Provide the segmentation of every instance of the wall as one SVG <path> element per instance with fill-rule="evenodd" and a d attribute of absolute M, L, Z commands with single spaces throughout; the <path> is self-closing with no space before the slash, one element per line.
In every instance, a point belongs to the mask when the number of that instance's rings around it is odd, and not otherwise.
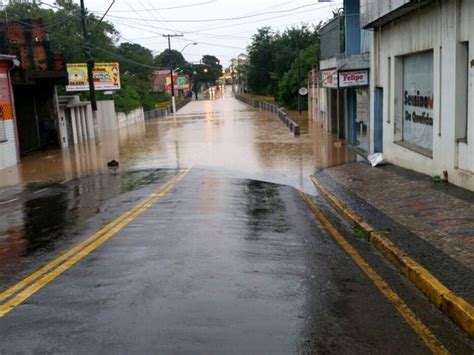
<path fill-rule="evenodd" d="M 100 129 L 101 133 L 108 130 L 114 130 L 118 129 L 118 121 L 116 117 L 116 113 L 113 99 L 112 100 L 97 101 L 98 109 L 97 115 Z"/>
<path fill-rule="evenodd" d="M 445 0 L 435 1 L 430 5 L 412 12 L 383 27 L 376 29 L 374 36 L 374 52 L 371 65 L 374 76 L 372 85 L 384 88 L 384 132 L 383 147 L 385 156 L 388 161 L 397 165 L 430 175 L 443 175 L 444 170 L 448 172 L 449 181 L 457 185 L 474 190 L 474 174 L 472 160 L 474 153 L 474 105 L 469 105 L 468 112 L 469 125 L 466 142 L 457 142 L 458 119 L 466 116 L 466 104 L 461 98 L 467 94 L 466 87 L 470 87 L 468 102 L 474 102 L 474 69 L 471 65 L 467 76 L 468 68 L 462 64 L 467 59 L 462 56 L 461 42 L 469 40 L 469 59 L 474 58 L 474 2 L 468 1 Z M 403 56 L 421 51 L 433 50 L 433 148 L 431 156 L 413 150 L 395 143 L 402 139 L 403 111 Z"/>
<path fill-rule="evenodd" d="M 117 117 L 118 125 L 119 128 L 127 127 L 127 126 L 143 122 L 144 120 L 144 113 L 143 108 L 139 108 L 127 114 L 123 113 L 117 113 Z"/>
<path fill-rule="evenodd" d="M 360 0 L 361 23 L 363 27 L 368 24 L 380 18 L 396 11 L 403 7 L 412 3 L 414 4 L 424 2 L 419 0 Z"/>

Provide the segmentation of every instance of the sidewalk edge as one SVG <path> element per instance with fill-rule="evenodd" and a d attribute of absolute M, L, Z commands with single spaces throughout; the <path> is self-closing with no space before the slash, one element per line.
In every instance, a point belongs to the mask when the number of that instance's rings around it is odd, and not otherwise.
<path fill-rule="evenodd" d="M 404 251 L 398 247 L 384 236 L 336 197 L 334 194 L 327 190 L 319 180 L 313 176 L 309 177 L 321 194 L 341 215 L 345 219 L 350 223 L 357 226 L 364 234 L 369 241 L 413 284 L 428 297 L 429 300 L 434 304 L 455 323 L 472 337 L 474 337 L 474 306 L 462 298 L 458 296 L 444 285 L 426 269 L 415 261 Z"/>

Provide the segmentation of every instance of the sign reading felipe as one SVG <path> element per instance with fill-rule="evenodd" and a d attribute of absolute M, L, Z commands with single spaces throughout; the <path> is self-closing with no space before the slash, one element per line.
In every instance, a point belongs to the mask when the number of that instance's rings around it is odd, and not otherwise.
<path fill-rule="evenodd" d="M 369 86 L 369 74 L 368 70 L 355 70 L 351 71 L 339 71 L 339 87 L 342 88 L 350 87 L 354 87 Z"/>
<path fill-rule="evenodd" d="M 117 90 L 121 88 L 120 81 L 119 63 L 96 63 L 93 71 L 94 85 L 96 90 L 105 91 Z M 67 64 L 68 80 L 68 84 L 66 87 L 66 91 L 70 92 L 85 91 L 89 91 L 89 85 L 87 71 L 87 65 L 84 63 L 75 63 L 73 64 Z"/>

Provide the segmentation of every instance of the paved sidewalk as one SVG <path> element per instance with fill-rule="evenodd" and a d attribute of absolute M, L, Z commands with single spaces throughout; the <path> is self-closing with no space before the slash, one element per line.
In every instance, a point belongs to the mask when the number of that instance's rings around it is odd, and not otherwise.
<path fill-rule="evenodd" d="M 387 232 L 387 237 L 409 254 L 450 288 L 472 302 L 474 298 L 474 226 L 474 193 L 445 183 L 433 183 L 429 177 L 398 167 L 390 165 L 374 168 L 365 163 L 350 163 L 317 172 L 315 175 L 324 186 L 376 228 Z"/>

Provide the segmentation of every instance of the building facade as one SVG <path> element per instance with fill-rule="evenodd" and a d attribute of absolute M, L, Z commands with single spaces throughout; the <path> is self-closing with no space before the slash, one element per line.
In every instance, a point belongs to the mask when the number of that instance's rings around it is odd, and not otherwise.
<path fill-rule="evenodd" d="M 369 80 L 370 76 L 369 45 L 369 32 L 361 29 L 360 20 L 360 5 L 359 0 L 345 0 L 342 11 L 322 27 L 320 32 L 321 50 L 321 59 L 317 68 L 310 73 L 309 80 L 309 110 L 311 118 L 327 131 L 336 134 L 341 139 L 345 139 L 348 144 L 357 148 L 361 155 L 367 155 L 370 150 L 369 127 Z"/>
<path fill-rule="evenodd" d="M 383 152 L 387 162 L 433 176 L 440 176 L 461 187 L 474 190 L 474 54 L 472 45 L 474 38 L 474 2 L 470 0 L 416 0 L 361 0 L 361 26 L 373 31 L 371 55 L 371 97 L 370 122 L 371 152 Z"/>
<path fill-rule="evenodd" d="M 19 159 L 19 145 L 16 126 L 16 120 L 14 106 L 14 96 L 11 83 L 10 70 L 19 63 L 14 56 L 0 55 L 0 169 L 8 168 L 17 164 Z"/>

